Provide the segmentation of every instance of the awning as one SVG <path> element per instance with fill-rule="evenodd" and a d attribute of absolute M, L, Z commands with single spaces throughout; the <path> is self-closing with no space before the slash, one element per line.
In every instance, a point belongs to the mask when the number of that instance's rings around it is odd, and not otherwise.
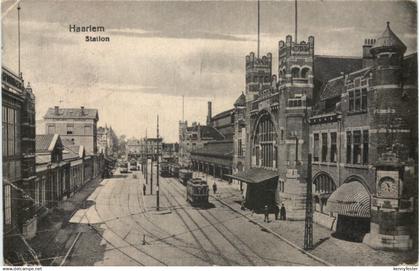
<path fill-rule="evenodd" d="M 275 171 L 269 170 L 262 168 L 252 168 L 245 171 L 239 172 L 235 174 L 231 175 L 225 175 L 228 177 L 242 181 L 248 183 L 259 183 L 279 176 L 277 172 Z"/>
<path fill-rule="evenodd" d="M 329 198 L 326 207 L 326 211 L 329 212 L 337 213 L 341 215 L 357 217 L 370 217 L 370 193 L 366 189 L 360 182 L 356 181 L 351 182 L 342 184 L 336 191 L 335 190 Z"/>

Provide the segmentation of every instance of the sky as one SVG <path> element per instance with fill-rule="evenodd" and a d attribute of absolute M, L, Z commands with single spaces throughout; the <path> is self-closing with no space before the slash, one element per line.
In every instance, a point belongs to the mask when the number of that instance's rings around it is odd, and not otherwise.
<path fill-rule="evenodd" d="M 196 121 L 205 124 L 207 112 L 207 101 L 213 101 L 213 114 L 232 108 L 236 98 L 245 90 L 245 56 L 257 48 L 257 1 L 167 1 L 21 0 L 21 69 L 25 81 L 30 83 L 36 96 L 37 133 L 45 133 L 42 119 L 48 108 L 52 106 L 97 108 L 99 112 L 99 124 L 112 126 L 118 135 L 124 134 L 128 137 L 144 137 L 147 131 L 149 137 L 156 136 L 156 117 L 159 113 L 160 134 L 166 142 L 178 141 L 178 123 L 182 118 L 182 95 L 185 100 L 184 118 L 190 123 Z M 364 39 L 377 37 L 385 30 L 386 22 L 390 21 L 391 28 L 408 47 L 407 53 L 417 52 L 416 4 L 412 1 L 321 1 L 298 1 L 298 40 L 307 40 L 309 35 L 315 36 L 315 53 L 325 55 L 360 56 Z M 278 42 L 294 32 L 294 1 L 261 1 L 261 54 L 272 53 L 274 58 L 273 71 L 276 72 Z M 2 64 L 17 72 L 18 67 L 16 0 L 2 1 Z M 69 32 L 69 25 L 86 26 L 105 26 L 105 32 L 88 34 L 110 37 L 110 42 L 96 43 L 85 42 L 86 33 Z"/>

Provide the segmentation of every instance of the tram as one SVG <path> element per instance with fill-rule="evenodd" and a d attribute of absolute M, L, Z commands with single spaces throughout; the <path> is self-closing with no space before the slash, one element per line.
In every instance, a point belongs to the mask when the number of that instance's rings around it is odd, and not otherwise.
<path fill-rule="evenodd" d="M 160 165 L 160 176 L 165 177 L 169 177 L 170 175 L 170 165 L 166 162 L 161 162 Z"/>
<path fill-rule="evenodd" d="M 195 178 L 190 180 L 187 182 L 187 201 L 192 205 L 208 205 L 209 189 L 207 182 L 206 181 L 199 178 Z"/>
<path fill-rule="evenodd" d="M 169 168 L 170 176 L 172 177 L 174 177 L 178 178 L 179 174 L 179 166 L 176 164 L 169 164 Z"/>
<path fill-rule="evenodd" d="M 193 174 L 192 171 L 186 169 L 182 169 L 180 170 L 179 171 L 179 180 L 183 185 L 187 185 L 187 182 L 191 179 L 192 179 Z"/>

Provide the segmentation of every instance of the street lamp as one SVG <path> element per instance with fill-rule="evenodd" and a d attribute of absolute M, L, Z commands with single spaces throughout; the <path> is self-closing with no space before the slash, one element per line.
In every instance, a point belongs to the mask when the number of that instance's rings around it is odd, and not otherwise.
<path fill-rule="evenodd" d="M 296 142 L 295 149 L 296 147 L 295 152 L 295 164 L 296 166 L 299 165 L 298 154 L 298 145 L 299 141 L 297 132 L 295 131 L 294 130 L 291 134 L 292 138 L 294 138 Z"/>

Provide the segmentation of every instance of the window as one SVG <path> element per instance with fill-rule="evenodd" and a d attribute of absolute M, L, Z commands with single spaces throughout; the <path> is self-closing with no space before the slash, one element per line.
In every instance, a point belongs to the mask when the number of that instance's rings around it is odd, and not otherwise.
<path fill-rule="evenodd" d="M 369 131 L 367 130 L 363 130 L 363 164 L 368 164 L 369 156 Z"/>
<path fill-rule="evenodd" d="M 39 186 L 40 186 L 38 181 L 36 181 L 35 184 L 34 198 L 35 204 L 36 205 L 38 206 L 39 204 L 40 199 L 39 194 Z"/>
<path fill-rule="evenodd" d="M 264 116 L 260 121 L 258 125 L 254 144 L 256 152 L 256 165 L 258 166 L 260 165 L 264 167 L 273 167 L 274 165 L 273 160 L 274 162 L 274 147 L 276 140 L 276 133 L 273 124 L 268 116 Z M 242 145 L 242 139 L 241 142 Z M 243 150 L 242 151 L 243 154 Z"/>
<path fill-rule="evenodd" d="M 355 111 L 360 111 L 361 109 L 361 93 L 360 89 L 356 89 L 355 92 Z"/>
<path fill-rule="evenodd" d="M 353 134 L 353 164 L 360 164 L 361 162 L 361 132 L 359 131 L 354 131 Z"/>
<path fill-rule="evenodd" d="M 55 125 L 54 124 L 50 124 L 48 125 L 48 129 L 47 133 L 50 134 L 54 134 L 55 132 Z"/>
<path fill-rule="evenodd" d="M 367 90 L 368 89 L 364 88 L 362 90 L 362 104 L 361 106 L 363 111 L 366 111 L 367 109 Z"/>
<path fill-rule="evenodd" d="M 7 225 L 11 225 L 12 220 L 11 207 L 12 207 L 11 186 L 9 185 L 4 185 L 4 223 Z"/>
<path fill-rule="evenodd" d="M 306 79 L 307 77 L 308 79 L 309 72 L 309 68 L 303 68 L 301 72 L 301 77 Z"/>
<path fill-rule="evenodd" d="M 84 135 L 90 135 L 91 133 L 92 128 L 91 125 L 85 125 L 84 128 Z"/>
<path fill-rule="evenodd" d="M 318 160 L 319 162 L 319 134 L 314 134 L 314 138 L 313 153 L 313 161 L 317 162 Z"/>
<path fill-rule="evenodd" d="M 285 130 L 281 129 L 281 140 L 284 140 L 284 131 Z"/>
<path fill-rule="evenodd" d="M 294 69 L 293 67 L 291 71 L 292 77 L 293 78 L 299 78 L 299 74 L 300 70 L 298 67 L 294 67 Z"/>
<path fill-rule="evenodd" d="M 46 201 L 46 176 L 42 176 L 41 189 L 41 204 L 44 205 L 45 205 Z"/>
<path fill-rule="evenodd" d="M 346 163 L 351 163 L 351 157 L 352 141 L 352 135 L 351 131 L 347 131 L 346 136 Z"/>
<path fill-rule="evenodd" d="M 332 132 L 330 135 L 331 140 L 330 157 L 330 162 L 336 162 L 337 160 L 337 134 L 336 132 Z"/>
<path fill-rule="evenodd" d="M 73 134 L 74 125 L 72 124 L 67 124 L 67 135 L 69 135 Z"/>
<path fill-rule="evenodd" d="M 242 143 L 242 139 L 238 139 L 238 155 L 241 156 L 243 155 Z"/>
<path fill-rule="evenodd" d="M 354 110 L 354 91 L 349 91 L 349 112 L 353 112 Z"/>
<path fill-rule="evenodd" d="M 326 162 L 327 161 L 328 145 L 327 137 L 327 133 L 322 133 L 322 139 L 321 137 L 322 143 L 322 149 L 321 160 L 322 162 Z"/>

